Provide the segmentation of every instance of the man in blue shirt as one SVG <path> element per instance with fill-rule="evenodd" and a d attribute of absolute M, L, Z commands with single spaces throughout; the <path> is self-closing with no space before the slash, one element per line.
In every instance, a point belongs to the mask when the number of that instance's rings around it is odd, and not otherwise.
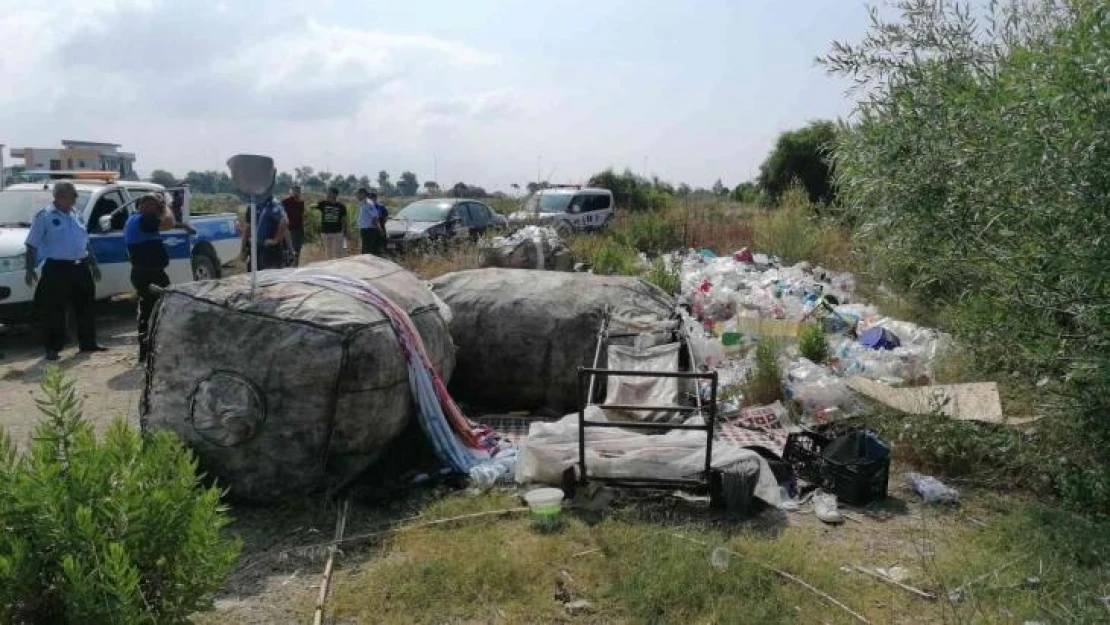
<path fill-rule="evenodd" d="M 99 281 L 100 273 L 94 256 L 89 249 L 87 233 L 78 220 L 73 208 L 78 196 L 74 184 L 67 182 L 58 182 L 53 187 L 54 202 L 36 214 L 25 242 L 26 250 L 26 270 L 25 281 L 29 288 L 37 282 L 34 298 L 36 308 L 43 318 L 46 360 L 57 360 L 66 340 L 66 312 L 69 307 L 73 308 L 76 316 L 79 348 L 81 352 L 99 352 L 105 349 L 97 344 L 95 336 L 95 320 L 93 306 L 95 298 L 95 281 Z M 43 263 L 41 280 L 36 272 L 40 259 Z"/>
<path fill-rule="evenodd" d="M 361 237 L 361 253 L 366 254 L 382 255 L 385 247 L 386 237 L 381 217 L 381 212 L 376 202 L 372 199 L 368 189 L 361 188 L 357 190 L 358 206 L 358 226 Z"/>
<path fill-rule="evenodd" d="M 195 230 L 186 224 L 178 224 L 174 214 L 166 205 L 162 198 L 151 193 L 140 198 L 136 204 L 137 212 L 128 218 L 124 231 L 124 238 L 132 267 L 130 278 L 138 296 L 138 312 L 139 364 L 145 365 L 149 352 L 149 319 L 159 296 L 152 285 L 164 288 L 171 283 L 165 271 L 169 264 L 169 257 L 160 232 L 181 227 L 191 234 L 195 234 Z"/>

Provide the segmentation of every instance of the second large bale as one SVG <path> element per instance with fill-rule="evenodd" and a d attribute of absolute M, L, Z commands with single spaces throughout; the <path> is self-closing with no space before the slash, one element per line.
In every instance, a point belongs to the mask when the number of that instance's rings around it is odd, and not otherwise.
<path fill-rule="evenodd" d="M 298 282 L 292 270 L 260 272 L 258 294 L 251 298 L 249 276 L 177 285 L 165 291 L 154 322 L 152 356 L 140 413 L 147 430 L 169 429 L 183 438 L 197 453 L 202 469 L 240 499 L 267 501 L 337 486 L 366 469 L 398 436 L 413 416 L 406 361 L 388 318 L 374 306 L 329 288 Z M 447 380 L 455 362 L 443 306 L 419 279 L 396 264 L 371 256 L 361 256 L 312 266 L 325 272 L 369 283 L 410 316 L 432 360 Z"/>
<path fill-rule="evenodd" d="M 595 351 L 597 332 L 607 310 L 625 319 L 664 320 L 672 316 L 675 304 L 672 298 L 656 287 L 638 278 L 577 273 L 541 272 L 518 269 L 485 268 L 448 274 L 432 281 L 432 289 L 452 310 L 451 335 L 457 347 L 457 370 L 450 386 L 452 394 L 463 401 L 492 410 L 525 410 L 548 409 L 562 414 L 579 408 L 577 367 L 591 365 Z"/>

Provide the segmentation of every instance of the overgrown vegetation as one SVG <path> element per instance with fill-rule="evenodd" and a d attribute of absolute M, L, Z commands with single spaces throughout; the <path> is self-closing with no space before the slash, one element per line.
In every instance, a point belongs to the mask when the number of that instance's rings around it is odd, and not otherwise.
<path fill-rule="evenodd" d="M 803 326 L 798 337 L 798 347 L 802 356 L 815 363 L 821 364 L 825 364 L 829 356 L 829 348 L 824 331 L 821 327 L 815 324 L 808 324 Z"/>
<path fill-rule="evenodd" d="M 774 208 L 760 212 L 751 220 L 756 250 L 777 255 L 785 263 L 790 264 L 807 261 L 823 265 L 831 269 L 846 269 L 850 261 L 849 237 L 836 225 L 818 216 L 815 206 L 808 198 L 804 190 L 796 186 L 787 190 Z"/>
<path fill-rule="evenodd" d="M 774 339 L 764 338 L 757 343 L 755 350 L 755 355 L 752 368 L 748 373 L 743 392 L 746 405 L 764 406 L 782 400 L 783 396 L 779 358 L 781 347 L 780 343 Z"/>
<path fill-rule="evenodd" d="M 37 426 L 29 452 L 20 455 L 6 433 L 0 433 L 0 588 L 0 622 L 13 623 L 181 623 L 198 610 L 207 609 L 237 557 L 239 544 L 220 535 L 228 520 L 217 488 L 201 488 L 195 458 L 172 433 L 162 432 L 145 439 L 123 422 L 117 420 L 100 443 L 82 416 L 74 385 L 56 368 L 50 368 L 42 381 L 43 400 L 38 403 L 45 418 Z"/>
<path fill-rule="evenodd" d="M 869 35 L 857 45 L 835 44 L 826 62 L 831 71 L 857 80 L 868 95 L 857 103 L 856 123 L 839 134 L 836 157 L 839 186 L 867 276 L 930 304 L 972 351 L 980 372 L 1016 371 L 1022 380 L 1043 385 L 1039 410 L 1051 417 L 1039 427 L 1062 447 L 1041 447 L 1042 463 L 1052 465 L 1053 487 L 1073 503 L 1110 513 L 1110 357 L 1110 281 L 1106 281 L 1110 244 L 1110 173 L 1110 101 L 1106 97 L 1106 64 L 1110 54 L 1110 13 L 1103 2 L 1089 0 L 991 5 L 984 21 L 951 1 L 903 0 L 901 25 L 890 27 L 877 18 Z"/>

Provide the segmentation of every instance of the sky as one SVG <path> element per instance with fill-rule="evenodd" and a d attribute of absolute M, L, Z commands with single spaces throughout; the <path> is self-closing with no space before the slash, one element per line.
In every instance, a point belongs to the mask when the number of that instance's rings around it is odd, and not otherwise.
<path fill-rule="evenodd" d="M 234 153 L 270 154 L 283 172 L 304 165 L 341 174 L 414 171 L 421 182 L 434 178 L 444 187 L 460 181 L 500 190 L 538 180 L 579 184 L 607 166 L 708 188 L 719 177 L 729 187 L 754 177 L 779 133 L 815 119 L 848 115 L 847 82 L 829 76 L 815 62 L 833 40 L 859 41 L 869 24 L 864 0 L 548 0 L 544 1 L 186 0 L 3 0 L 0 12 L 0 142 L 12 147 L 56 147 L 62 138 L 114 142 L 137 154 L 140 175 L 162 168 L 181 176 L 190 169 L 222 169 Z"/>

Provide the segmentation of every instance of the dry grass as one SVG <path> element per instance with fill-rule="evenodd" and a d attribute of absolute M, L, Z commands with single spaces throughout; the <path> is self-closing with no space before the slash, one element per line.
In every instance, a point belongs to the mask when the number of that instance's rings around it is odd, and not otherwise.
<path fill-rule="evenodd" d="M 397 535 L 381 544 L 377 557 L 337 573 L 331 611 L 339 622 L 560 622 L 635 623 L 652 622 L 853 623 L 847 615 L 806 590 L 756 566 L 755 561 L 793 573 L 868 617 L 873 623 L 1020 622 L 1024 619 L 1087 622 L 1109 614 L 1097 601 L 1109 591 L 1105 557 L 1108 527 L 1063 517 L 1057 512 L 988 496 L 972 498 L 960 510 L 910 505 L 894 500 L 838 527 L 823 526 L 807 513 L 788 517 L 769 513 L 741 525 L 707 523 L 707 513 L 684 511 L 672 502 L 622 509 L 593 527 L 572 516 L 562 533 L 539 534 L 525 517 L 482 522 L 478 525 L 430 528 Z M 930 602 L 841 567 L 898 565 L 910 570 L 909 584 L 941 596 L 978 575 L 988 574 L 960 603 Z M 453 496 L 429 506 L 424 516 L 436 518 L 519 505 L 505 493 L 479 497 Z M 709 565 L 710 549 L 677 537 L 675 533 L 740 553 L 723 572 Z M 569 617 L 556 594 L 560 578 L 572 599 L 586 599 L 594 608 L 589 616 Z M 1085 526 L 1075 537 L 1062 530 L 1037 533 L 1039 524 L 1064 521 Z M 1028 559 L 994 576 L 990 573 L 1022 555 Z M 1040 580 L 1031 586 L 1022 584 L 1030 576 Z"/>

